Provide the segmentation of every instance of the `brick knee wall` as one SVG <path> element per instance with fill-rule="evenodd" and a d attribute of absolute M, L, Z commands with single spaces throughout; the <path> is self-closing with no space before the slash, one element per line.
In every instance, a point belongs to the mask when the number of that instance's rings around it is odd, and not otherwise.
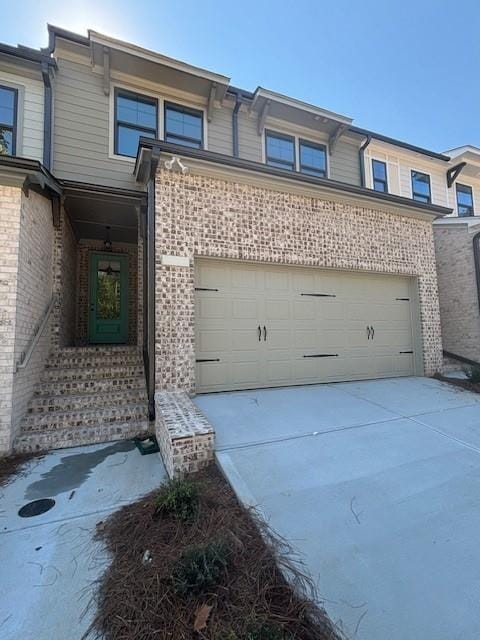
<path fill-rule="evenodd" d="M 184 389 L 191 392 L 195 389 L 194 324 L 194 266 L 196 257 L 215 257 L 278 264 L 355 270 L 417 277 L 420 305 L 420 318 L 425 373 L 429 375 L 442 368 L 442 346 L 432 225 L 430 221 L 390 213 L 381 209 L 332 201 L 211 177 L 167 171 L 160 167 L 156 179 L 156 389 Z M 161 265 L 161 255 L 188 257 L 188 266 L 182 267 Z"/>

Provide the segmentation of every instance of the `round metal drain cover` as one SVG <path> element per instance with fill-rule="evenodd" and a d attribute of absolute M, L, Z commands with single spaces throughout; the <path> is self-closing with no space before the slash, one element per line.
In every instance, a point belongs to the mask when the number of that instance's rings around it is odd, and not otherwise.
<path fill-rule="evenodd" d="M 49 498 L 41 499 L 30 502 L 25 505 L 17 512 L 20 517 L 30 517 L 37 516 L 46 512 L 52 508 L 55 504 L 55 500 Z"/>

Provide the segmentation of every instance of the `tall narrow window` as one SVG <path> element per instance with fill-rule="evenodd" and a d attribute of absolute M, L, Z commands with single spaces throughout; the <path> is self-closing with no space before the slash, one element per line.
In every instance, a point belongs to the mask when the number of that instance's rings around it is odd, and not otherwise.
<path fill-rule="evenodd" d="M 323 145 L 304 140 L 300 140 L 299 143 L 300 165 L 300 172 L 310 175 L 320 177 L 327 177 L 326 151 L 326 147 Z"/>
<path fill-rule="evenodd" d="M 387 193 L 388 191 L 387 168 L 386 163 L 372 158 L 372 165 L 373 187 L 375 191 Z"/>
<path fill-rule="evenodd" d="M 16 151 L 17 123 L 18 90 L 10 87 L 0 86 L 0 155 L 15 155 Z"/>
<path fill-rule="evenodd" d="M 458 216 L 463 217 L 468 217 L 474 215 L 473 197 L 473 192 L 471 186 L 464 185 L 457 183 L 456 188 L 457 208 Z"/>
<path fill-rule="evenodd" d="M 412 188 L 412 198 L 417 201 L 425 203 L 431 203 L 431 193 L 430 176 L 424 173 L 412 170 L 411 172 Z"/>
<path fill-rule="evenodd" d="M 115 94 L 115 154 L 130 157 L 136 157 L 138 148 L 139 137 L 157 138 L 157 125 L 158 119 L 157 100 L 152 98 L 121 89 L 116 89 Z"/>
<path fill-rule="evenodd" d="M 266 163 L 271 166 L 292 171 L 295 170 L 295 139 L 292 137 L 287 135 L 266 131 L 265 135 L 266 153 Z"/>
<path fill-rule="evenodd" d="M 171 143 L 200 149 L 203 148 L 203 112 L 198 110 L 171 103 L 165 103 L 165 141 Z"/>

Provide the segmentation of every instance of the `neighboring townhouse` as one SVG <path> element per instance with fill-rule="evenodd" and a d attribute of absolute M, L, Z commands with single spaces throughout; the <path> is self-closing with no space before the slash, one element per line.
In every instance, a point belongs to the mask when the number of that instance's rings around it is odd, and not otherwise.
<path fill-rule="evenodd" d="M 35 160 L 28 160 L 12 142 L 0 162 L 0 238 L 12 256 L 2 273 L 10 321 L 1 326 L 4 389 L 12 390 L 2 405 L 0 436 L 2 449 L 62 446 L 126 437 L 144 429 L 155 415 L 162 452 L 170 474 L 196 468 L 211 456 L 213 433 L 188 399 L 193 393 L 409 375 L 431 375 L 442 369 L 442 346 L 432 223 L 456 209 L 447 180 L 455 163 L 446 156 L 355 127 L 350 118 L 262 88 L 251 92 L 231 86 L 229 78 L 91 31 L 86 38 L 51 26 L 49 49 L 31 54 L 42 101 L 50 106 Z M 18 85 L 27 96 L 26 49 L 4 47 L 0 52 L 0 86 Z M 0 124 L 27 149 L 34 147 L 26 129 L 27 110 L 4 97 L 8 119 Z M 29 249 L 34 227 L 45 232 L 44 248 L 38 256 Z M 21 285 L 27 262 L 34 272 L 41 263 L 48 274 Z M 29 325 L 22 329 L 23 305 L 29 305 L 34 296 L 39 302 L 29 308 Z"/>

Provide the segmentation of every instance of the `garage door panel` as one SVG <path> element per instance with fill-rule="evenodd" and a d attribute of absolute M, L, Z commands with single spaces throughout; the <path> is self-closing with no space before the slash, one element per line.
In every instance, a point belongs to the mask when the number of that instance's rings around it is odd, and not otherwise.
<path fill-rule="evenodd" d="M 196 359 L 219 357 L 219 366 L 203 365 L 198 369 L 197 386 L 199 391 L 235 389 L 360 379 L 412 374 L 414 370 L 414 357 L 413 348 L 411 286 L 408 278 L 359 273 L 327 271 L 313 269 L 220 262 L 221 267 L 210 268 L 208 260 L 200 260 L 195 281 L 219 289 L 217 293 L 197 291 L 196 316 Z M 373 326 L 374 333 L 366 330 Z M 264 325 L 267 331 L 265 341 Z"/>

